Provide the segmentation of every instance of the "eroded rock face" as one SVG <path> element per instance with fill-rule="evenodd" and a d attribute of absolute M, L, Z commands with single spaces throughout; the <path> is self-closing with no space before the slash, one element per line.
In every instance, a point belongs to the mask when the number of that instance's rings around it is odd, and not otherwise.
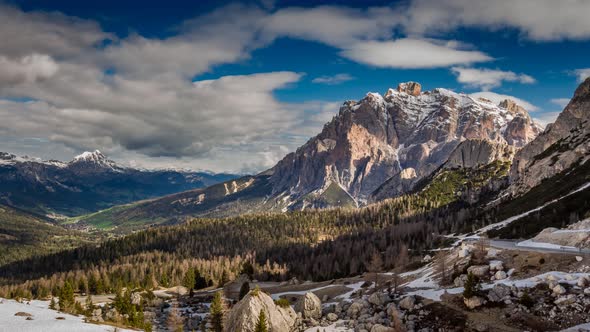
<path fill-rule="evenodd" d="M 510 148 L 522 146 L 532 140 L 541 129 L 533 121 L 525 110 L 511 101 L 504 101 L 502 107 L 485 100 L 477 100 L 469 96 L 442 89 L 423 92 L 417 82 L 400 83 L 397 89 L 389 89 L 384 97 L 376 93 L 369 93 L 363 100 L 345 102 L 338 114 L 331 122 L 325 125 L 321 133 L 282 160 L 270 171 L 273 194 L 287 196 L 295 208 L 314 207 L 314 203 L 298 204 L 294 203 L 307 198 L 309 193 L 323 194 L 333 182 L 356 201 L 361 203 L 369 199 L 381 199 L 407 193 L 417 181 L 429 175 L 447 161 L 453 152 L 464 140 L 482 140 L 492 142 L 489 146 L 482 143 L 465 148 L 471 150 L 466 162 L 470 164 L 482 163 L 494 158 L 511 158 Z"/>
<path fill-rule="evenodd" d="M 510 161 L 513 157 L 516 151 L 515 147 L 503 142 L 492 142 L 488 140 L 476 139 L 463 141 L 451 154 L 445 167 L 450 168 L 474 168 L 479 166 L 486 165 L 496 160 L 503 161 Z"/>
<path fill-rule="evenodd" d="M 232 308 L 227 317 L 226 323 L 224 330 L 228 332 L 250 332 L 254 331 L 261 309 L 265 312 L 268 323 L 268 331 L 273 332 L 277 332 L 290 331 L 295 324 L 297 316 L 295 312 L 290 306 L 285 308 L 276 305 L 271 297 L 260 290 L 256 296 L 253 291 L 248 294 Z"/>
<path fill-rule="evenodd" d="M 512 193 L 520 194 L 539 184 L 543 180 L 552 176 L 570 167 L 575 163 L 587 160 L 590 149 L 590 77 L 579 86 L 570 102 L 552 125 L 548 126 L 546 130 L 516 154 L 511 171 Z"/>

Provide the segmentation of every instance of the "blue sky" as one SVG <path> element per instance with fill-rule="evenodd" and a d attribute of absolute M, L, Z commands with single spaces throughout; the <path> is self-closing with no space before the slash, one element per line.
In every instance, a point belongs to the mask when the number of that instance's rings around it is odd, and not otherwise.
<path fill-rule="evenodd" d="M 539 122 L 547 123 L 556 117 L 582 78 L 590 74 L 590 19 L 590 1 L 517 0 L 512 2 L 469 0 L 345 1 L 175 1 L 161 2 L 105 1 L 97 2 L 29 0 L 0 3 L 0 56 L 0 150 L 49 158 L 67 159 L 85 150 L 99 149 L 121 163 L 149 167 L 178 167 L 252 173 L 270 166 L 315 134 L 335 114 L 343 100 L 360 99 L 369 91 L 381 93 L 403 81 L 419 81 L 425 91 L 438 87 L 499 98 L 510 96 L 519 100 Z"/>

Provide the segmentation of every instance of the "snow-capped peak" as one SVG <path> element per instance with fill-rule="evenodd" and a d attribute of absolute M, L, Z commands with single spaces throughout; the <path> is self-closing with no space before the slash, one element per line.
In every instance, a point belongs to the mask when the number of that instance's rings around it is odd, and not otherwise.
<path fill-rule="evenodd" d="M 81 154 L 74 157 L 73 161 L 76 162 L 82 161 L 89 162 L 101 162 L 105 160 L 106 160 L 106 156 L 99 151 L 100 150 L 95 150 L 94 152 L 90 152 L 88 151 L 84 152 Z"/>

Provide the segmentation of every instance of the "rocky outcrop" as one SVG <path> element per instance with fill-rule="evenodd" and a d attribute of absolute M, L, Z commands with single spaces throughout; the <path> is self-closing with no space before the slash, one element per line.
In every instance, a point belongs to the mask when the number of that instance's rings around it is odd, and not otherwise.
<path fill-rule="evenodd" d="M 228 332 L 254 332 L 260 311 L 264 311 L 267 318 L 269 332 L 277 332 L 290 331 L 295 324 L 297 316 L 295 312 L 290 306 L 284 307 L 276 305 L 271 297 L 262 291 L 252 291 L 234 306 L 227 316 L 226 324 L 224 330 Z"/>
<path fill-rule="evenodd" d="M 590 148 L 590 77 L 577 88 L 570 102 L 552 125 L 548 126 L 546 130 L 516 154 L 511 171 L 512 192 L 516 194 L 524 193 L 545 179 L 551 177 L 577 163 L 583 162 L 588 159 Z"/>
<path fill-rule="evenodd" d="M 421 86 L 419 83 L 415 82 L 409 82 L 405 83 L 402 83 L 398 84 L 397 91 L 403 93 L 405 93 L 412 96 L 419 96 L 421 92 Z"/>
<path fill-rule="evenodd" d="M 513 158 L 516 148 L 506 143 L 494 142 L 488 140 L 476 139 L 471 139 L 462 142 L 450 155 L 446 164 L 445 165 L 446 168 L 474 168 L 479 166 L 486 165 L 496 160 L 503 161 L 509 161 Z"/>

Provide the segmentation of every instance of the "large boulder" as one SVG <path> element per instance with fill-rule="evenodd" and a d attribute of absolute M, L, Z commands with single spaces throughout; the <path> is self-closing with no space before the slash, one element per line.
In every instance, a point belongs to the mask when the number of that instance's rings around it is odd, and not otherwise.
<path fill-rule="evenodd" d="M 488 300 L 492 302 L 500 302 L 505 300 L 503 299 L 509 298 L 511 294 L 511 290 L 509 286 L 501 284 L 497 284 L 492 288 L 491 288 L 487 295 Z"/>
<path fill-rule="evenodd" d="M 464 298 L 464 303 L 468 309 L 472 310 L 481 306 L 484 304 L 484 299 L 480 297 L 476 296 L 475 296 L 468 298 Z"/>
<path fill-rule="evenodd" d="M 387 294 L 379 292 L 375 292 L 369 296 L 368 301 L 370 303 L 377 306 L 382 306 L 390 301 L 390 297 Z"/>
<path fill-rule="evenodd" d="M 408 296 L 401 300 L 399 304 L 399 307 L 405 310 L 411 310 L 413 309 L 416 302 L 416 300 L 414 296 Z"/>
<path fill-rule="evenodd" d="M 473 265 L 475 266 L 470 266 L 467 271 L 468 273 L 472 273 L 475 276 L 480 278 L 488 276 L 490 269 L 489 265 Z"/>
<path fill-rule="evenodd" d="M 301 313 L 303 318 L 307 318 L 320 319 L 322 315 L 322 305 L 320 300 L 315 294 L 311 292 L 307 292 L 305 295 L 299 298 L 294 307 L 294 308 L 297 313 Z"/>
<path fill-rule="evenodd" d="M 260 311 L 264 311 L 266 315 L 268 323 L 268 332 L 277 332 L 290 331 L 294 326 L 297 318 L 297 314 L 290 306 L 282 307 L 276 305 L 271 297 L 262 291 L 251 291 L 240 301 L 232 308 L 227 317 L 225 329 L 226 332 L 254 332 Z"/>
<path fill-rule="evenodd" d="M 380 324 L 376 324 L 371 328 L 370 332 L 395 332 L 397 331 L 393 328 L 384 326 Z"/>

